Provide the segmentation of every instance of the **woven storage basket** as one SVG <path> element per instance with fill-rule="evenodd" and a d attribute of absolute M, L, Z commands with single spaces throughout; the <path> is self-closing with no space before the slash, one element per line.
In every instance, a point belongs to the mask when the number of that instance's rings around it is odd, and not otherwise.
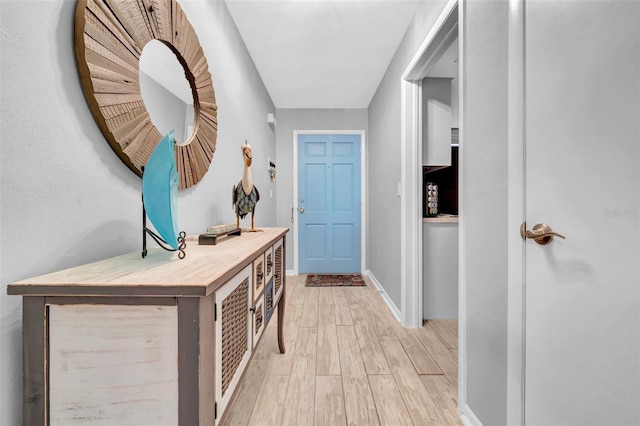
<path fill-rule="evenodd" d="M 222 326 L 222 395 L 224 395 L 244 355 L 248 349 L 247 344 L 248 331 L 247 328 L 247 306 L 248 300 L 249 280 L 245 279 L 242 283 L 225 298 L 222 302 L 222 312 L 221 316 Z"/>
<path fill-rule="evenodd" d="M 263 325 L 264 316 L 263 313 L 263 305 L 261 304 L 256 307 L 254 323 L 254 336 L 258 336 L 259 335 Z"/>
<path fill-rule="evenodd" d="M 278 295 L 284 279 L 282 268 L 282 255 L 283 253 L 282 246 L 279 246 L 275 251 L 275 267 L 274 278 L 275 294 Z"/>

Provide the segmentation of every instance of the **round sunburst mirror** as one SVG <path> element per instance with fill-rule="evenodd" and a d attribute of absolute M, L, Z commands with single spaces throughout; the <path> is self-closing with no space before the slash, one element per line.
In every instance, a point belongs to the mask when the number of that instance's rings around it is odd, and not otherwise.
<path fill-rule="evenodd" d="M 193 121 L 185 133 L 186 141 L 175 146 L 176 164 L 180 178 L 179 189 L 189 188 L 199 182 L 207 172 L 215 151 L 217 134 L 217 108 L 212 80 L 204 54 L 194 30 L 182 9 L 175 0 L 79 0 L 76 7 L 75 36 L 76 55 L 82 84 L 90 109 L 102 132 L 112 148 L 130 169 L 140 176 L 151 153 L 163 136 L 152 120 L 143 100 L 140 81 L 140 59 L 147 43 L 156 40 L 162 43 L 171 50 L 182 67 L 192 95 L 193 103 Z"/>

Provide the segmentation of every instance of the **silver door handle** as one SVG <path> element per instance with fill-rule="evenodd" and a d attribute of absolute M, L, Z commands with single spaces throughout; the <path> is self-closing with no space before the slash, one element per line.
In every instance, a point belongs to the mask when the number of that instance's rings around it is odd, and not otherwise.
<path fill-rule="evenodd" d="M 305 209 L 304 207 L 300 207 L 299 210 L 300 213 L 304 213 Z"/>

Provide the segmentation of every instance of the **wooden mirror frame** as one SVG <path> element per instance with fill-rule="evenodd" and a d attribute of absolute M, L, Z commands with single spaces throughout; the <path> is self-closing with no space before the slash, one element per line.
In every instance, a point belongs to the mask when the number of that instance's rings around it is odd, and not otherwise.
<path fill-rule="evenodd" d="M 217 134 L 217 108 L 212 80 L 204 53 L 197 36 L 187 17 L 175 0 L 78 0 L 75 19 L 75 49 L 81 82 L 90 108 L 99 127 L 112 148 L 130 169 L 140 176 L 151 153 L 163 136 L 153 124 L 142 98 L 139 81 L 139 59 L 145 44 L 154 39 L 161 41 L 172 50 L 183 67 L 192 91 L 194 103 L 194 130 L 184 144 L 176 145 L 176 164 L 180 178 L 179 189 L 189 188 L 199 182 L 207 172 L 215 151 Z"/>

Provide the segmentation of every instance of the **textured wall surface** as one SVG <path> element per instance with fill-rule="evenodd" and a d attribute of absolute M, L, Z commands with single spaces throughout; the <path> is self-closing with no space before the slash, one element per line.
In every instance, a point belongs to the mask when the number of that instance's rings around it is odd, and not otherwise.
<path fill-rule="evenodd" d="M 20 297 L 6 296 L 6 285 L 17 280 L 141 249 L 141 180 L 118 159 L 99 130 L 87 105 L 79 80 L 74 52 L 73 30 L 75 1 L 4 1 L 0 3 L 1 50 L 0 189 L 0 414 L 0 425 L 16 425 L 22 422 L 21 302 Z M 231 187 L 241 179 L 243 166 L 240 145 L 246 138 L 253 145 L 255 166 L 253 170 L 254 183 L 264 194 L 271 186 L 266 169 L 267 157 L 276 158 L 275 134 L 266 121 L 267 112 L 274 112 L 274 106 L 223 2 L 181 1 L 181 5 L 197 32 L 207 58 L 217 96 L 219 127 L 216 153 L 208 173 L 198 185 L 179 193 L 179 228 L 190 234 L 202 233 L 210 224 L 235 222 L 231 204 Z M 257 205 L 257 226 L 275 226 L 275 200 L 267 196 Z"/>

